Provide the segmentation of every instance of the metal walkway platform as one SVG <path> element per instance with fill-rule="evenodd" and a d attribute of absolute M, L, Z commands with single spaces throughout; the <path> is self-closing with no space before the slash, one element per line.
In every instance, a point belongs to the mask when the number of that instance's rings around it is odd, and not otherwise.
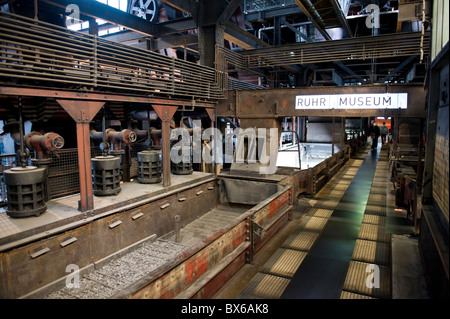
<path fill-rule="evenodd" d="M 364 156 L 355 158 L 348 162 L 334 178 L 310 201 L 312 206 L 304 217 L 300 225 L 284 242 L 278 250 L 266 263 L 237 297 L 241 299 L 263 298 L 268 299 L 330 299 L 391 298 L 391 234 L 387 232 L 387 221 L 386 210 L 395 208 L 393 199 L 388 192 L 389 163 L 386 150 L 378 148 L 376 152 L 366 149 Z"/>

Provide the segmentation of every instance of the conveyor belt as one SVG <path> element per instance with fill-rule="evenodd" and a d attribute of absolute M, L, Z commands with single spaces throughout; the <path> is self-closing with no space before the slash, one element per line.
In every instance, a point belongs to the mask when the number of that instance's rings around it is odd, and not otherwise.
<path fill-rule="evenodd" d="M 316 196 L 312 201 L 314 205 L 305 216 L 300 226 L 292 233 L 238 297 L 244 299 L 258 298 L 283 299 L 323 298 L 344 299 L 390 298 L 391 275 L 390 266 L 390 245 L 391 235 L 386 232 L 386 206 L 389 169 L 386 153 L 386 149 L 375 152 L 369 151 L 364 158 L 352 159 Z M 367 278 L 375 274 L 374 267 L 381 286 L 371 288 Z M 282 284 L 268 286 L 268 282 L 277 282 L 277 276 Z"/>

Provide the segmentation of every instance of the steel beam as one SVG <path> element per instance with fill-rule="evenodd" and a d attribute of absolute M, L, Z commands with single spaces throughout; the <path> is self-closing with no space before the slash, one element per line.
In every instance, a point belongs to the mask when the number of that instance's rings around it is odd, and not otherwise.
<path fill-rule="evenodd" d="M 99 2 L 98 1 L 84 0 L 41 0 L 51 5 L 65 9 L 70 4 L 74 4 L 78 6 L 80 10 L 80 14 L 93 18 L 99 18 L 116 25 L 119 25 L 144 35 L 153 37 L 168 34 L 176 33 L 181 31 L 181 29 L 186 30 L 196 28 L 195 22 L 190 18 L 180 19 L 156 24 L 128 13 Z"/>
<path fill-rule="evenodd" d="M 217 18 L 216 24 L 220 24 L 224 25 L 233 15 L 235 12 L 239 7 L 242 1 L 243 0 L 230 0 L 230 1 L 227 6 L 222 12 L 218 19 Z"/>
<path fill-rule="evenodd" d="M 170 122 L 178 107 L 173 105 L 153 105 L 153 108 L 159 117 L 162 121 L 162 150 L 163 172 L 163 186 L 167 187 L 171 185 L 171 171 L 170 148 Z"/>
<path fill-rule="evenodd" d="M 220 100 L 216 108 L 216 116 L 221 117 L 236 117 L 241 119 L 265 119 L 285 117 L 290 116 L 349 117 L 366 117 L 381 116 L 385 117 L 397 115 L 403 117 L 412 117 L 425 118 L 425 103 L 426 93 L 423 85 L 362 85 L 360 86 L 322 87 L 306 87 L 293 89 L 289 89 L 247 90 L 243 90 L 229 91 L 227 99 Z M 364 94 L 367 93 L 408 93 L 408 102 L 407 109 L 295 109 L 296 96 L 301 95 L 322 95 L 345 94 Z"/>
<path fill-rule="evenodd" d="M 182 106 L 191 107 L 214 107 L 213 103 L 206 102 L 179 100 L 171 100 L 132 95 L 123 95 L 107 93 L 81 92 L 67 91 L 61 90 L 18 87 L 0 87 L 0 95 L 11 96 L 45 97 L 58 99 L 81 100 L 109 102 L 119 102 L 138 103 Z"/>
<path fill-rule="evenodd" d="M 52 5 L 60 7 L 64 9 L 69 5 L 73 4 L 79 6 L 80 14 L 95 18 L 100 18 L 108 22 L 126 27 L 128 29 L 145 34 L 149 36 L 152 36 L 157 33 L 157 29 L 156 24 L 150 22 L 128 13 L 99 2 L 98 1 L 84 0 L 41 0 Z"/>
<path fill-rule="evenodd" d="M 412 55 L 406 59 L 400 64 L 392 71 L 387 75 L 377 82 L 382 83 L 383 83 L 390 80 L 405 67 L 417 57 L 419 56 L 417 55 Z"/>
<path fill-rule="evenodd" d="M 276 7 L 267 9 L 263 11 L 264 17 L 265 19 L 284 16 L 303 13 L 300 7 L 296 6 L 285 6 L 283 7 Z M 261 17 L 261 12 L 250 12 L 245 15 L 245 20 L 248 21 L 252 21 L 259 20 Z"/>
<path fill-rule="evenodd" d="M 339 20 L 339 21 L 341 24 L 343 29 L 347 35 L 349 37 L 353 37 L 353 33 L 347 20 L 345 15 L 343 11 L 341 10 L 340 5 L 337 0 L 330 0 L 330 2 L 332 5 L 336 15 Z"/>
<path fill-rule="evenodd" d="M 106 102 L 92 101 L 68 100 L 56 100 L 76 122 L 78 157 L 80 188 L 80 203 L 79 207 L 82 212 L 94 209 L 93 196 L 91 159 L 90 144 L 90 132 L 89 123 L 103 106 Z"/>
<path fill-rule="evenodd" d="M 238 45 L 245 49 L 264 48 L 270 48 L 271 46 L 265 42 L 254 36 L 248 32 L 242 29 L 238 26 L 228 21 L 225 25 L 226 26 L 225 31 L 224 38 L 229 41 Z"/>
<path fill-rule="evenodd" d="M 310 19 L 319 32 L 323 35 L 326 40 L 331 40 L 331 37 L 317 20 L 317 18 L 313 16 L 309 10 L 304 5 L 302 0 L 295 0 L 295 2 L 309 19 Z"/>
<path fill-rule="evenodd" d="M 162 2 L 183 12 L 189 14 L 193 15 L 192 8 L 195 8 L 195 1 L 193 0 L 162 0 Z"/>

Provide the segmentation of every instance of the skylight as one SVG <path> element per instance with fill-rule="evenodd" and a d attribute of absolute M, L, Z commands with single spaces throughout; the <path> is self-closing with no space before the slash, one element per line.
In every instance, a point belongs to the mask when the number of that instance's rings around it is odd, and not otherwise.
<path fill-rule="evenodd" d="M 110 6 L 118 9 L 125 12 L 127 11 L 128 0 L 90 0 L 93 1 L 97 1 Z M 76 31 L 86 30 L 89 29 L 89 21 L 80 21 L 80 22 L 67 25 L 68 29 Z M 114 27 L 106 29 L 100 29 L 98 35 L 100 36 L 114 33 L 120 31 L 124 29 L 123 27 Z M 107 22 L 101 19 L 95 19 L 99 26 L 106 24 Z"/>

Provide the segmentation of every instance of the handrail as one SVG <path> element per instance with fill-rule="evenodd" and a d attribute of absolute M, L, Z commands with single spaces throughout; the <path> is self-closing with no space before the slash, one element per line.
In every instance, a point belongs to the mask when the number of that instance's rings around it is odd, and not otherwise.
<path fill-rule="evenodd" d="M 223 86 L 217 84 L 220 77 L 215 69 L 184 60 L 177 59 L 146 50 L 106 40 L 96 36 L 69 30 L 65 28 L 7 12 L 0 12 L 0 83 L 11 83 L 54 87 L 60 89 L 100 91 L 124 91 L 131 94 L 160 95 L 172 97 L 188 97 L 192 99 L 221 99 L 225 97 Z"/>
<path fill-rule="evenodd" d="M 420 32 L 388 34 L 319 42 L 292 44 L 281 46 L 248 50 L 238 53 L 219 45 L 216 45 L 216 54 L 222 61 L 218 66 L 225 66 L 231 64 L 244 70 L 255 68 L 270 68 L 279 66 L 300 64 L 334 62 L 353 60 L 365 60 L 375 58 L 391 58 L 405 56 L 420 55 L 422 47 L 421 42 L 423 40 L 424 54 L 429 52 L 430 33 L 426 32 L 423 38 Z"/>

